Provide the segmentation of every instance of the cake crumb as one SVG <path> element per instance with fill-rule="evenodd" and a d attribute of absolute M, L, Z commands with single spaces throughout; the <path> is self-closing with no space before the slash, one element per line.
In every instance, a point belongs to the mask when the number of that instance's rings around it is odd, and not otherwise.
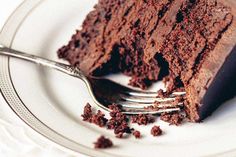
<path fill-rule="evenodd" d="M 123 136 L 123 134 L 128 133 L 126 134 L 131 134 L 132 130 L 129 126 L 128 122 L 129 120 L 127 116 L 121 112 L 121 109 L 119 105 L 113 104 L 111 105 L 109 105 L 109 109 L 111 110 L 110 114 L 111 118 L 108 120 L 107 124 L 107 128 L 109 129 L 113 129 L 115 134 L 117 138 L 122 138 Z"/>
<path fill-rule="evenodd" d="M 147 124 L 155 122 L 155 120 L 153 116 L 145 114 L 141 114 L 137 115 L 131 116 L 131 122 L 133 123 L 137 123 L 139 125 L 147 125 Z"/>
<path fill-rule="evenodd" d="M 167 92 L 165 92 L 164 92 L 162 89 L 158 90 L 157 94 L 159 95 L 157 97 L 163 98 L 167 98 L 169 96 Z"/>
<path fill-rule="evenodd" d="M 157 107 L 158 103 L 156 103 L 156 101 L 154 102 L 154 105 L 150 105 L 150 106 L 145 106 L 144 109 L 150 110 L 149 111 L 154 111 L 154 110 L 158 110 L 159 108 Z M 155 105 L 155 106 L 154 105 Z"/>
<path fill-rule="evenodd" d="M 140 131 L 134 130 L 136 131 L 132 131 L 134 132 L 132 133 L 136 139 L 137 139 L 141 138 L 141 134 Z"/>
<path fill-rule="evenodd" d="M 105 118 L 105 114 L 104 114 L 99 110 L 98 109 L 97 114 L 93 115 L 92 118 L 92 123 L 93 123 L 99 126 L 100 127 L 104 127 L 106 124 L 108 120 L 109 119 Z"/>
<path fill-rule="evenodd" d="M 94 142 L 94 148 L 103 149 L 112 147 L 113 145 L 112 141 L 108 138 L 103 137 L 105 136 L 101 136 L 96 140 L 98 141 Z"/>
<path fill-rule="evenodd" d="M 161 120 L 166 122 L 170 124 L 168 125 L 175 125 L 177 126 L 181 124 L 184 118 L 185 117 L 181 114 L 176 112 L 174 113 L 165 113 L 161 114 L 160 118 Z"/>
<path fill-rule="evenodd" d="M 93 113 L 92 115 L 92 109 L 90 104 L 88 103 L 84 106 L 84 110 L 82 115 L 81 115 L 83 119 L 83 121 L 87 121 L 91 123 L 92 121 L 92 117 Z"/>
<path fill-rule="evenodd" d="M 155 126 L 157 125 L 153 126 L 151 130 L 151 134 L 154 136 L 160 136 L 162 134 L 162 130 L 161 130 L 160 126 Z"/>
<path fill-rule="evenodd" d="M 91 106 L 89 103 L 87 103 L 84 108 L 83 114 L 80 116 L 83 117 L 83 121 L 88 121 L 86 122 L 92 123 L 99 126 L 100 127 L 104 127 L 106 124 L 108 120 L 109 119 L 105 118 L 105 114 L 103 113 L 101 112 L 103 111 L 98 110 L 96 114 L 93 114 Z"/>
<path fill-rule="evenodd" d="M 120 132 L 114 136 L 117 138 L 123 138 L 124 133 L 123 132 Z"/>

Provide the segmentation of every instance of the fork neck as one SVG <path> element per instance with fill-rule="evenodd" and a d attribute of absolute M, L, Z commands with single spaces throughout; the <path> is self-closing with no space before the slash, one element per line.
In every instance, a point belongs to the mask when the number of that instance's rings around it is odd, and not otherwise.
<path fill-rule="evenodd" d="M 2 45 L 0 45 L 0 55 L 3 55 L 16 58 L 25 60 L 30 62 L 57 70 L 72 76 L 75 77 L 82 79 L 84 82 L 84 79 L 87 77 L 83 74 L 84 73 L 77 68 L 78 67 L 73 67 L 69 65 L 62 63 L 57 62 L 47 59 L 37 56 L 33 55 L 18 51 L 18 50 L 13 49 L 6 47 Z"/>

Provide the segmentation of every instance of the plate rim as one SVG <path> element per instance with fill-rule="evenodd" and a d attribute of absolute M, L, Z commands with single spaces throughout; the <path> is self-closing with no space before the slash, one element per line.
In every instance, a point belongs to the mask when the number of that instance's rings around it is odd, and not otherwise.
<path fill-rule="evenodd" d="M 2 81 L 2 74 L 0 71 L 0 92 L 3 97 L 5 101 L 14 113 L 26 124 L 33 130 L 47 139 L 51 141 L 55 144 L 75 153 L 81 153 L 89 156 L 96 157 L 100 156 L 103 157 L 107 157 L 111 156 L 118 157 L 122 157 L 120 156 L 101 151 L 88 147 L 82 145 L 62 135 L 51 128 L 45 124 L 32 113 L 24 104 L 20 97 L 17 93 L 11 78 L 10 71 L 9 61 L 9 57 L 0 56 L 0 60 L 4 60 L 7 65 L 7 69 L 8 77 L 9 81 L 6 85 L 6 82 Z M 3 45 L 11 47 L 18 30 L 27 18 L 41 3 L 46 0 L 24 0 L 10 15 L 4 24 L 0 32 L 0 40 L 5 36 L 3 35 L 10 32 L 11 36 L 12 37 L 8 37 L 8 40 L 3 40 Z M 236 155 L 236 148 L 234 149 L 223 152 L 206 156 L 207 157 L 231 155 Z M 7 94 L 3 89 L 8 87 L 6 86 L 11 86 L 12 89 L 7 89 L 8 91 L 13 92 L 18 97 L 13 98 L 9 97 L 9 93 Z M 12 21 L 17 21 L 16 25 L 8 31 L 8 26 L 13 25 Z M 18 16 L 18 13 L 24 11 L 24 16 L 23 14 L 20 19 Z M 45 133 L 42 129 L 45 129 L 52 132 Z M 37 121 L 39 124 L 33 124 L 32 120 Z M 14 100 L 18 100 L 16 104 L 10 102 Z M 23 112 L 27 112 L 27 116 L 23 116 Z M 0 63 L 0 69 L 3 67 Z M 53 133 L 54 137 L 49 134 Z M 21 104 L 19 104 L 19 100 L 20 101 Z M 126 156 L 121 156 L 124 157 Z"/>

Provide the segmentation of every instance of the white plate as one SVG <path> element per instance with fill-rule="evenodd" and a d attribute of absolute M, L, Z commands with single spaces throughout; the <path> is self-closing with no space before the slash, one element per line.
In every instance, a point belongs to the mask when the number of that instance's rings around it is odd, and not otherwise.
<path fill-rule="evenodd" d="M 27 123 L 32 128 L 54 142 L 74 151 L 97 157 L 103 157 L 108 156 L 121 157 L 128 156 L 132 157 L 155 156 L 236 156 L 236 101 L 232 100 L 228 102 L 219 109 L 210 117 L 201 124 L 186 123 L 180 127 L 170 126 L 162 121 L 157 120 L 156 124 L 161 125 L 165 135 L 155 138 L 150 135 L 150 129 L 152 125 L 145 127 L 133 126 L 141 131 L 144 135 L 143 139 L 137 140 L 133 137 L 126 139 L 119 139 L 115 138 L 112 132 L 84 122 L 80 118 L 84 105 L 88 102 L 93 103 L 86 90 L 84 85 L 81 81 L 52 70 L 42 68 L 27 62 L 11 58 L 0 56 L 0 87 L 3 95 L 9 105 L 21 119 Z M 56 52 L 58 48 L 67 42 L 75 31 L 81 24 L 84 18 L 96 2 L 96 0 L 26 0 L 12 15 L 5 25 L 0 35 L 0 41 L 7 46 L 37 55 L 52 59 L 57 60 Z M 104 135 L 110 138 L 114 142 L 115 147 L 104 150 L 97 150 L 93 149 L 93 143 L 100 135 Z M 123 83 L 127 83 L 127 78 L 119 75 L 112 75 L 111 78 Z M 160 84 L 155 87 L 156 89 L 162 85 Z"/>

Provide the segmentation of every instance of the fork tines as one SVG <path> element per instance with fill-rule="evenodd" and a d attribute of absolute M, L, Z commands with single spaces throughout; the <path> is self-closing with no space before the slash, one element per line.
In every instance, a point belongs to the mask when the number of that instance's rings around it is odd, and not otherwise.
<path fill-rule="evenodd" d="M 155 113 L 171 112 L 176 111 L 180 111 L 183 106 L 183 97 L 185 96 L 185 92 L 174 92 L 167 97 L 165 98 L 160 98 L 156 92 L 137 92 L 132 91 L 132 92 L 125 93 L 121 95 L 121 99 L 118 103 L 121 105 L 124 110 L 128 111 L 144 113 L 146 112 L 152 114 L 152 112 Z"/>

